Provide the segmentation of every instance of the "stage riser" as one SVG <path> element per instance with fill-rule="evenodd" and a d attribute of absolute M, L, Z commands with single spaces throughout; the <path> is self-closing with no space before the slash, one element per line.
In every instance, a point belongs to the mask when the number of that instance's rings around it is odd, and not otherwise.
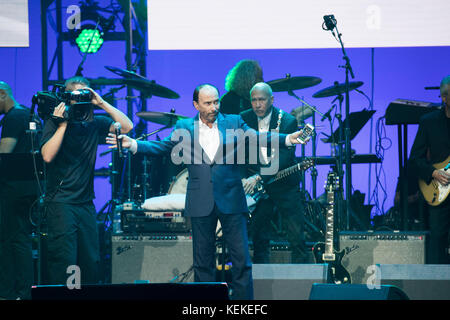
<path fill-rule="evenodd" d="M 438 265 L 424 264 L 426 265 L 414 264 L 409 265 L 401 264 L 382 264 L 377 266 L 379 271 L 380 279 L 379 283 L 382 285 L 394 285 L 400 288 L 413 300 L 450 300 L 450 265 Z"/>
<path fill-rule="evenodd" d="M 327 283 L 327 264 L 253 264 L 254 294 L 255 300 L 307 300 L 309 296 L 311 288 L 314 283 Z"/>

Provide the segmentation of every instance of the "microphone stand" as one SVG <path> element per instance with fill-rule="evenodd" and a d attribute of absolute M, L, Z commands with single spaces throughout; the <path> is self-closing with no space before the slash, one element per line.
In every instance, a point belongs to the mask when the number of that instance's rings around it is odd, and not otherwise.
<path fill-rule="evenodd" d="M 351 66 L 349 57 L 347 56 L 340 32 L 338 31 L 337 24 L 335 24 L 334 27 L 336 31 L 339 43 L 340 43 L 343 55 L 343 59 L 345 60 L 345 65 L 342 67 L 345 68 L 345 116 L 346 114 L 345 123 L 345 167 L 346 179 L 345 183 L 346 193 L 346 229 L 349 230 L 350 228 L 350 200 L 352 188 L 351 158 L 350 124 L 349 121 L 350 106 L 349 89 L 349 73 L 353 79 L 355 77 Z"/>

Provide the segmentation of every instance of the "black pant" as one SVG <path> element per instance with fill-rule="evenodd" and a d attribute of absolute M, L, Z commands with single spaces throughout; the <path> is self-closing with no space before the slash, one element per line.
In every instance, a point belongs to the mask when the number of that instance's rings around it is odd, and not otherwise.
<path fill-rule="evenodd" d="M 9 197 L 0 197 L 0 297 L 8 299 L 31 299 L 31 287 L 33 284 L 33 265 L 32 250 L 30 213 L 30 207 L 37 196 L 19 196 L 9 195 Z"/>
<path fill-rule="evenodd" d="M 46 205 L 46 222 L 48 230 L 47 251 L 47 268 L 48 284 L 55 285 L 59 284 L 66 285 L 68 282 L 68 278 L 74 275 L 74 269 L 68 269 L 69 266 L 75 266 L 79 267 L 81 278 L 81 284 L 93 284 L 98 283 L 99 277 L 99 242 L 96 221 L 96 213 L 95 208 L 92 202 L 81 204 L 69 204 L 53 202 Z"/>
<path fill-rule="evenodd" d="M 216 233 L 217 221 L 219 220 L 221 224 L 225 245 L 228 250 L 232 265 L 231 272 L 232 280 L 230 286 L 232 290 L 232 299 L 241 300 L 253 300 L 253 284 L 251 260 L 249 253 L 246 222 L 247 224 L 247 219 L 246 214 L 223 214 L 215 207 L 213 211 L 210 215 L 203 217 L 191 217 L 193 244 L 194 280 L 197 282 L 212 282 L 216 281 L 216 262 L 215 258 L 216 248 Z"/>
<path fill-rule="evenodd" d="M 253 263 L 270 263 L 270 241 L 273 234 L 271 225 L 275 215 L 275 207 L 277 208 L 277 212 L 281 215 L 282 229 L 286 232 L 292 253 L 292 263 L 302 263 L 306 262 L 306 254 L 304 236 L 304 211 L 303 198 L 298 187 L 267 188 L 267 193 L 269 198 L 260 201 L 252 214 L 250 231 L 253 243 Z"/>
<path fill-rule="evenodd" d="M 429 206 L 429 214 L 428 218 L 430 235 L 429 240 L 429 246 L 428 263 L 433 264 L 449 264 L 450 262 L 448 249 L 450 245 L 449 241 L 450 223 L 450 196 L 446 201 L 437 207 Z"/>

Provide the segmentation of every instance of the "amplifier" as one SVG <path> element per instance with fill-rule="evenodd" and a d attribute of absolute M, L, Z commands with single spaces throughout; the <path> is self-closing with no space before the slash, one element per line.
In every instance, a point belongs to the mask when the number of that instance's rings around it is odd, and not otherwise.
<path fill-rule="evenodd" d="M 190 219 L 182 216 L 182 213 L 177 211 L 165 212 L 157 212 L 147 211 L 140 209 L 130 209 L 122 208 L 119 206 L 115 213 L 115 216 L 120 216 L 120 227 L 122 232 L 135 234 L 146 233 L 171 232 L 180 233 L 187 233 L 191 231 Z"/>
<path fill-rule="evenodd" d="M 112 255 L 111 259 L 112 269 L 112 284 L 129 283 L 133 283 L 143 281 L 154 283 L 184 282 L 194 282 L 192 266 L 193 265 L 192 238 L 189 234 L 154 234 L 152 235 L 140 235 L 134 236 L 128 235 L 116 235 L 112 236 Z"/>
<path fill-rule="evenodd" d="M 362 284 L 366 284 L 368 278 L 374 273 L 367 267 L 378 264 L 426 264 L 426 244 L 427 232 L 352 232 L 339 232 L 339 244 L 340 250 L 345 250 L 345 254 L 342 260 L 342 264 L 350 274 L 352 278 L 352 283 Z"/>

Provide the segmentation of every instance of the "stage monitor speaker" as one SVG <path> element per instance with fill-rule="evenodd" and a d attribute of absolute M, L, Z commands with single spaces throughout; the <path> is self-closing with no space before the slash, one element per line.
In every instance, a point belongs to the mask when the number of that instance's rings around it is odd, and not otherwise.
<path fill-rule="evenodd" d="M 192 237 L 188 235 L 171 235 L 119 236 L 112 236 L 112 255 L 111 259 L 112 267 L 111 283 L 115 284 L 126 283 L 133 283 L 137 281 L 147 281 L 151 283 L 188 282 L 193 282 L 193 268 Z"/>
<path fill-rule="evenodd" d="M 314 284 L 311 289 L 309 299 L 312 300 L 409 300 L 408 296 L 400 289 L 394 286 L 386 285 L 382 285 L 377 288 L 370 288 L 366 285 L 358 284 Z"/>
<path fill-rule="evenodd" d="M 371 273 L 368 267 L 377 264 L 426 264 L 426 244 L 427 232 L 367 232 L 347 231 L 339 233 L 339 246 L 340 250 L 345 250 L 345 254 L 342 260 L 342 264 L 351 275 L 352 284 L 366 284 Z"/>
<path fill-rule="evenodd" d="M 226 283 L 206 283 L 166 283 L 144 284 L 119 284 L 97 285 L 83 285 L 78 289 L 76 288 L 70 289 L 66 286 L 61 285 L 53 286 L 33 286 L 31 292 L 32 296 L 32 300 L 150 300 L 154 301 L 173 300 L 228 300 L 228 288 Z"/>
<path fill-rule="evenodd" d="M 253 264 L 253 273 L 254 300 L 308 300 L 310 289 L 313 283 L 327 283 L 328 268 L 328 264 Z"/>
<path fill-rule="evenodd" d="M 410 265 L 398 264 L 377 264 L 379 280 L 380 285 L 394 285 L 402 289 L 408 296 L 412 300 L 450 300 L 450 265 L 420 265 L 414 264 Z"/>

